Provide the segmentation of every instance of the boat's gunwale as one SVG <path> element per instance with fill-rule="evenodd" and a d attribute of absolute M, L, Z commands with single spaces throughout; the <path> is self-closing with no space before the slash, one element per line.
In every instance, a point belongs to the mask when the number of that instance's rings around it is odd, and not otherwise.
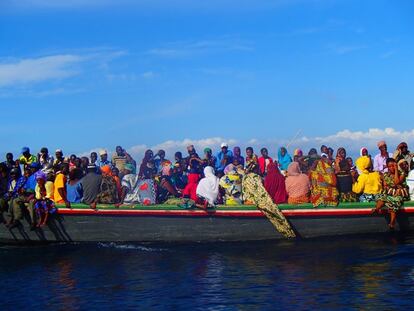
<path fill-rule="evenodd" d="M 81 208 L 83 209 L 74 208 L 70 209 L 66 208 L 59 208 L 58 215 L 100 216 L 145 216 L 178 217 L 250 217 L 254 218 L 259 217 L 265 217 L 263 213 L 258 209 L 252 210 L 216 210 L 208 211 L 196 209 L 192 210 L 161 210 L 147 209 L 143 210 L 131 209 L 90 209 Z M 341 208 L 315 208 L 313 209 L 282 210 L 282 213 L 287 217 L 312 217 L 341 216 L 367 216 L 372 214 L 372 208 L 349 208 L 345 209 Z M 414 204 L 401 209 L 402 213 L 414 214 Z"/>

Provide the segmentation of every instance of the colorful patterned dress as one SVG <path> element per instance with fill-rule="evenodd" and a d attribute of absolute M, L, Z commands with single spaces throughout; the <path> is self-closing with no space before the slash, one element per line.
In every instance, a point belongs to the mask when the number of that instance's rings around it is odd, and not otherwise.
<path fill-rule="evenodd" d="M 319 160 L 314 170 L 310 171 L 311 189 L 311 202 L 315 208 L 321 205 L 330 206 L 338 206 L 338 191 L 336 187 L 336 177 L 334 173 L 334 169 L 322 160 Z"/>
<path fill-rule="evenodd" d="M 408 199 L 408 191 L 407 186 L 405 181 L 399 185 L 395 185 L 394 176 L 388 172 L 383 174 L 384 187 L 383 192 L 378 196 L 378 200 L 385 202 L 385 206 L 389 211 L 393 211 L 395 212 L 399 210 L 403 205 L 403 201 Z"/>

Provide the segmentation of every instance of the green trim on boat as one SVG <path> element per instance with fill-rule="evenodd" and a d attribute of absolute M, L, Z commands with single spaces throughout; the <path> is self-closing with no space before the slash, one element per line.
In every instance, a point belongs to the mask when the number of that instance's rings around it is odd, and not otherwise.
<path fill-rule="evenodd" d="M 157 204 L 159 205 L 154 205 L 146 206 L 142 205 L 128 206 L 121 206 L 117 208 L 112 205 L 98 205 L 97 208 L 99 209 L 112 210 L 185 210 L 173 205 Z M 344 209 L 357 208 L 371 208 L 375 207 L 375 202 L 365 203 L 367 202 L 357 202 L 355 203 L 343 203 L 339 204 L 336 208 Z M 216 210 L 227 211 L 236 210 L 240 211 L 253 210 L 257 210 L 257 207 L 252 205 L 239 205 L 229 206 L 219 205 Z M 281 204 L 277 206 L 282 210 L 315 209 L 311 204 L 292 205 L 286 204 Z M 83 204 L 71 204 L 71 208 L 82 209 L 90 209 L 89 205 Z M 59 208 L 64 208 L 66 205 L 60 204 L 55 205 Z M 414 206 L 414 201 L 404 203 Z M 319 207 L 317 209 L 332 208 L 334 207 Z"/>

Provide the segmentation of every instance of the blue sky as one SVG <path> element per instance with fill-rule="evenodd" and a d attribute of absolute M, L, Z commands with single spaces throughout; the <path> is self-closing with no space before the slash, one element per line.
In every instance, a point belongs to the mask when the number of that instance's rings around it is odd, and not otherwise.
<path fill-rule="evenodd" d="M 342 145 L 354 152 L 364 144 L 374 149 L 376 140 L 388 139 L 390 147 L 402 140 L 414 143 L 412 120 L 414 48 L 412 11 L 414 3 L 410 1 L 293 0 L 257 1 L 121 0 L 5 0 L 0 3 L 0 101 L 3 111 L 3 119 L 0 125 L 0 154 L 10 151 L 18 153 L 25 144 L 37 152 L 43 145 L 53 149 L 62 148 L 65 153 L 82 153 L 101 148 L 113 149 L 120 143 L 138 157 L 147 147 L 183 150 L 188 142 L 216 147 L 222 139 L 243 146 L 251 144 L 258 148 L 266 144 L 274 154 L 279 146 L 289 144 L 289 150 L 300 145 L 306 151 L 312 146 L 318 147 L 324 141 L 335 148 Z"/>

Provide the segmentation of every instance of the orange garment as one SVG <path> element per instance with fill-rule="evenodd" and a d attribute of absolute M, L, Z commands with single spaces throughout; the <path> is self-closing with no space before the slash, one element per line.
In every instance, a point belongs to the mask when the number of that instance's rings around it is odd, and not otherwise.
<path fill-rule="evenodd" d="M 60 194 L 58 190 L 63 188 L 63 191 L 66 198 L 66 183 L 67 179 L 65 175 L 61 173 L 58 173 L 56 176 L 54 184 L 54 199 L 55 203 L 63 203 L 65 202 L 63 198 Z"/>

